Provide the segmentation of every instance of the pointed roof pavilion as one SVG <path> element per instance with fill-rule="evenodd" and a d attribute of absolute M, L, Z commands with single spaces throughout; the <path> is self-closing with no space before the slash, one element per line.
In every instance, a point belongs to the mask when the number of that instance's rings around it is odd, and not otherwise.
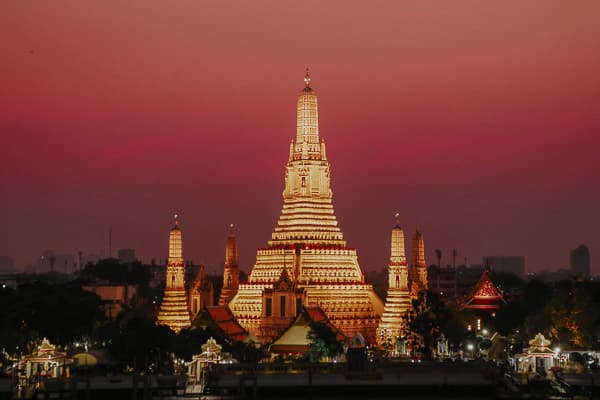
<path fill-rule="evenodd" d="M 489 267 L 486 267 L 482 275 L 462 308 L 465 308 L 488 311 L 494 311 L 500 308 L 503 303 L 506 303 L 502 291 L 496 286 L 494 284 L 491 278 L 491 272 Z"/>

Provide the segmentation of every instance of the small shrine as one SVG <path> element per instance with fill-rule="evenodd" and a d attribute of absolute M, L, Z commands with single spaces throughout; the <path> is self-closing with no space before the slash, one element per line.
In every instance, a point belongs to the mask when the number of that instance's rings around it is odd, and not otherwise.
<path fill-rule="evenodd" d="M 66 357 L 66 353 L 60 352 L 56 350 L 56 346 L 51 344 L 48 339 L 44 338 L 41 344 L 35 352 L 29 355 L 24 356 L 21 362 L 24 368 L 25 376 L 28 380 L 33 377 L 44 378 L 58 378 L 69 375 L 68 365 L 72 364 L 72 360 Z"/>
<path fill-rule="evenodd" d="M 222 348 L 213 337 L 210 337 L 205 344 L 201 345 L 202 353 L 197 355 L 192 355 L 192 361 L 186 363 L 187 367 L 187 380 L 186 395 L 194 395 L 194 396 L 202 394 L 207 383 L 209 372 L 212 365 L 222 363 L 232 363 L 231 354 L 222 352 Z"/>
<path fill-rule="evenodd" d="M 505 302 L 503 294 L 499 288 L 495 286 L 491 278 L 491 270 L 486 266 L 482 275 L 471 293 L 462 307 L 464 310 L 464 308 L 494 312 L 500 308 Z"/>
<path fill-rule="evenodd" d="M 307 307 L 302 308 L 294 320 L 269 347 L 269 351 L 274 354 L 299 355 L 303 355 L 310 351 L 311 343 L 309 336 L 312 329 L 310 325 L 316 323 L 325 325 L 327 328 L 336 334 L 336 339 L 341 342 L 346 340 L 345 335 L 331 323 L 323 310 L 317 306 Z"/>
<path fill-rule="evenodd" d="M 546 339 L 542 333 L 538 333 L 535 338 L 529 341 L 529 347 L 526 351 L 526 353 L 516 355 L 515 369 L 519 372 L 531 372 L 544 374 L 551 370 L 551 367 L 558 366 L 559 362 L 558 355 L 550 347 L 551 344 L 550 340 Z"/>

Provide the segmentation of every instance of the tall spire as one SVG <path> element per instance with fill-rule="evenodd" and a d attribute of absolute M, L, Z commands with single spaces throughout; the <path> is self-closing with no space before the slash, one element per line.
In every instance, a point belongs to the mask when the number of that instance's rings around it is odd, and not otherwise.
<path fill-rule="evenodd" d="M 404 316 L 411 304 L 409 290 L 409 282 L 408 269 L 405 254 L 404 237 L 404 233 L 400 225 L 400 218 L 399 213 L 395 213 L 395 224 L 391 233 L 391 250 L 390 261 L 388 265 L 388 289 L 383 313 L 379 325 L 377 333 L 377 342 L 380 347 L 391 341 L 402 334 L 404 325 Z"/>
<path fill-rule="evenodd" d="M 428 287 L 427 267 L 425 258 L 424 239 L 418 227 L 417 228 L 415 234 L 413 235 L 412 246 L 411 278 L 411 284 L 414 290 L 412 291 L 415 293 Z"/>
<path fill-rule="evenodd" d="M 423 236 L 418 228 L 417 229 L 413 237 L 412 244 L 412 265 L 416 267 L 426 267 L 424 244 Z"/>
<path fill-rule="evenodd" d="M 174 262 L 183 261 L 182 237 L 182 233 L 179 227 L 179 218 L 178 214 L 174 214 L 174 227 L 171 229 L 169 237 L 169 262 Z"/>
<path fill-rule="evenodd" d="M 297 132 L 296 143 L 301 144 L 305 142 L 315 144 L 319 143 L 318 120 L 318 114 L 317 97 L 315 91 L 310 87 L 311 79 L 308 69 L 308 67 L 304 79 L 305 86 L 298 96 L 297 111 Z"/>
<path fill-rule="evenodd" d="M 219 299 L 219 305 L 226 305 L 234 297 L 238 290 L 239 284 L 239 273 L 238 260 L 237 241 L 234 230 L 234 225 L 231 223 L 229 227 L 230 231 L 226 243 L 222 290 Z"/>
<path fill-rule="evenodd" d="M 283 209 L 269 245 L 294 245 L 299 242 L 304 243 L 322 244 L 326 242 L 336 245 L 345 246 L 345 242 L 334 213 L 332 202 L 332 192 L 330 184 L 330 167 L 327 160 L 325 144 L 319 137 L 318 130 L 317 96 L 310 85 L 312 81 L 308 70 L 303 81 L 305 85 L 298 97 L 297 122 L 297 137 L 290 143 L 289 156 L 285 172 L 285 186 L 283 194 L 284 202 Z M 335 243 L 328 242 L 335 239 Z"/>
<path fill-rule="evenodd" d="M 404 233 L 400 225 L 399 213 L 395 213 L 395 218 L 396 224 L 392 230 L 391 239 L 391 248 L 390 263 L 400 263 L 406 266 L 406 261 L 404 239 Z"/>
<path fill-rule="evenodd" d="M 234 230 L 234 225 L 230 223 L 230 230 L 229 235 L 226 242 L 225 259 L 225 264 L 229 266 L 238 266 L 238 258 L 237 241 Z"/>
<path fill-rule="evenodd" d="M 182 232 L 179 226 L 179 218 L 176 213 L 174 217 L 175 223 L 169 234 L 169 255 L 166 269 L 165 290 L 159 312 L 157 318 L 157 324 L 166 325 L 176 332 L 181 330 L 190 326 L 190 316 L 188 307 L 187 296 L 185 285 L 185 268 L 183 256 Z"/>
<path fill-rule="evenodd" d="M 289 157 L 285 166 L 285 186 L 283 192 L 283 207 L 276 226 L 266 247 L 258 249 L 255 263 L 248 277 L 247 283 L 240 283 L 238 292 L 228 305 L 241 325 L 257 336 L 271 338 L 279 335 L 272 335 L 290 324 L 276 312 L 286 309 L 286 314 L 296 309 L 295 304 L 300 300 L 319 305 L 327 315 L 332 323 L 349 337 L 360 331 L 371 342 L 375 335 L 378 316 L 383 312 L 383 304 L 365 279 L 359 265 L 356 250 L 347 246 L 335 215 L 332 199 L 330 164 L 326 156 L 325 146 L 318 132 L 318 119 L 317 96 L 312 86 L 312 76 L 307 70 L 297 96 L 297 133 L 289 147 Z M 282 300 L 271 291 L 284 270 L 298 290 Z M 284 303 L 286 307 L 278 307 Z"/>

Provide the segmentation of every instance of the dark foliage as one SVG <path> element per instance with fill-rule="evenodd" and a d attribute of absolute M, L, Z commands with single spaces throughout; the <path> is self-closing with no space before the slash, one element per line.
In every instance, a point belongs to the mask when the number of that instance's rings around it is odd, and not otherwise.
<path fill-rule="evenodd" d="M 151 275 L 150 267 L 137 262 L 126 264 L 121 264 L 118 259 L 103 259 L 94 264 L 87 264 L 81 274 L 81 278 L 86 281 L 104 281 L 109 283 L 124 284 L 140 284 L 147 285 L 150 279 Z"/>
<path fill-rule="evenodd" d="M 23 352 L 33 340 L 46 337 L 52 342 L 58 344 L 67 344 L 75 340 L 92 334 L 95 324 L 104 319 L 99 307 L 101 303 L 97 295 L 84 291 L 77 285 L 73 283 L 61 284 L 30 283 L 21 285 L 16 290 L 0 289 L 0 343 L 10 351 L 15 351 L 18 345 Z"/>

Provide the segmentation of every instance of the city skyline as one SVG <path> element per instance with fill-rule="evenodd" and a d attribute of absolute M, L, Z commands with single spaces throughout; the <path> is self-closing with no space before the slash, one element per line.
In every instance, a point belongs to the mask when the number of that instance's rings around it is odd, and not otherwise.
<path fill-rule="evenodd" d="M 1 217 L 6 224 L 0 235 L 0 255 L 13 256 L 19 268 L 49 248 L 61 253 L 94 253 L 108 248 L 108 230 L 112 226 L 112 249 L 134 248 L 143 260 L 166 258 L 165 234 L 171 226 L 173 213 L 181 214 L 186 258 L 212 266 L 221 264 L 230 222 L 236 225 L 241 270 L 250 271 L 257 247 L 263 246 L 280 213 L 286 152 L 295 129 L 295 95 L 302 86 L 303 69 L 309 65 L 319 99 L 322 136 L 327 140 L 336 213 L 349 244 L 356 247 L 363 270 L 384 269 L 389 255 L 388 236 L 397 211 L 407 237 L 419 227 L 424 237 L 428 265 L 435 263 L 434 249 L 444 250 L 444 264 L 451 263 L 451 249 L 458 248 L 458 262 L 479 263 L 484 255 L 524 255 L 528 272 L 569 267 L 569 250 L 585 243 L 593 257 L 600 249 L 597 178 L 600 161 L 595 154 L 600 128 L 600 76 L 600 29 L 595 22 L 600 11 L 597 3 L 527 2 L 519 7 L 497 4 L 493 7 L 465 1 L 429 9 L 426 5 L 378 5 L 366 8 L 350 2 L 340 14 L 335 6 L 320 6 L 318 14 L 305 7 L 278 9 L 275 3 L 258 3 L 255 8 L 202 7 L 190 2 L 187 9 L 163 8 L 153 1 L 144 9 L 120 8 L 115 1 L 92 5 L 90 11 L 72 3 L 60 9 L 49 5 L 5 4 L 0 25 L 7 57 L 0 69 L 9 89 L 1 92 L 0 128 L 3 138 L 0 160 Z M 311 18 L 315 30 L 299 30 L 306 18 Z M 279 36 L 273 36 L 267 22 L 276 23 Z M 227 31 L 235 23 L 238 34 Z"/>

